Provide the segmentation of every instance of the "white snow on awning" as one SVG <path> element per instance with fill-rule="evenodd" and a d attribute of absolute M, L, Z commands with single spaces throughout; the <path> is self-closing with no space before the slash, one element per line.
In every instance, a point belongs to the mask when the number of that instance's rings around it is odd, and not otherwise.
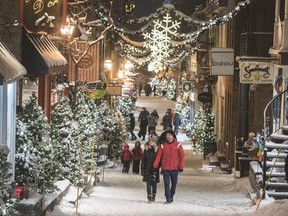
<path fill-rule="evenodd" d="M 16 58 L 11 52 L 4 44 L 1 40 L 0 42 L 0 85 L 1 85 L 13 82 L 13 81 L 21 79 L 27 72 L 25 68 Z"/>

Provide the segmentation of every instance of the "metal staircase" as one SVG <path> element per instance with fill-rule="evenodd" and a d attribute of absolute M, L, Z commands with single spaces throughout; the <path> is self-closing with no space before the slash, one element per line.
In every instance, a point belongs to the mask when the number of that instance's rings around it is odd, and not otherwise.
<path fill-rule="evenodd" d="M 287 173 L 285 172 L 285 168 L 287 159 L 288 147 L 288 128 L 287 123 L 288 113 L 288 90 L 286 90 L 280 94 L 276 96 L 269 102 L 265 108 L 264 113 L 264 151 L 262 164 L 262 173 L 263 177 L 262 188 L 265 196 L 273 197 L 276 199 L 284 199 L 288 198 L 288 184 Z M 287 118 L 285 117 L 287 112 Z"/>

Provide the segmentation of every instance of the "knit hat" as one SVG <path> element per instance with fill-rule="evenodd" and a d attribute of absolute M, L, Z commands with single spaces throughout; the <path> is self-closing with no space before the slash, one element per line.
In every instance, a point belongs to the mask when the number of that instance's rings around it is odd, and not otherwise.
<path fill-rule="evenodd" d="M 174 136 L 174 134 L 173 130 L 167 130 L 165 133 L 165 135 L 169 133 L 173 136 Z"/>
<path fill-rule="evenodd" d="M 154 136 L 156 135 L 152 136 L 151 136 L 148 141 L 148 142 L 153 141 L 157 143 L 158 141 L 158 136 Z"/>
<path fill-rule="evenodd" d="M 124 148 L 128 148 L 129 150 L 129 145 L 125 143 L 123 146 Z"/>

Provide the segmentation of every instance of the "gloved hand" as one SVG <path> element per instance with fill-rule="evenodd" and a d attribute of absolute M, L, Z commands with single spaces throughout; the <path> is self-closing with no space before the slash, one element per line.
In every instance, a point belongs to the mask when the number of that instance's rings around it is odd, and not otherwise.
<path fill-rule="evenodd" d="M 178 171 L 179 173 L 183 172 L 183 169 L 178 169 Z"/>

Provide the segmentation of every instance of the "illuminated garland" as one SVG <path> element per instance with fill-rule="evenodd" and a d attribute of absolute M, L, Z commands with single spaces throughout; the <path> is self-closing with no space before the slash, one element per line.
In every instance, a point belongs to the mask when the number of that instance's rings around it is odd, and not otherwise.
<path fill-rule="evenodd" d="M 195 12 L 192 17 L 187 16 L 181 12 L 176 10 L 174 6 L 168 1 L 160 8 L 156 12 L 151 14 L 147 17 L 136 19 L 125 20 L 118 17 L 113 17 L 114 22 L 113 31 L 117 32 L 123 40 L 120 44 L 123 49 L 122 56 L 140 66 L 147 64 L 151 64 L 155 66 L 157 71 L 163 69 L 164 60 L 166 65 L 176 65 L 183 61 L 197 49 L 195 48 L 191 54 L 191 47 L 196 47 L 196 44 L 203 32 L 211 28 L 216 25 L 220 25 L 227 22 L 238 14 L 241 8 L 245 7 L 252 2 L 250 0 L 246 0 L 238 3 L 232 11 L 225 15 L 208 20 L 201 20 L 194 17 L 199 12 Z M 109 25 L 107 15 L 109 11 L 102 7 L 100 7 L 96 12 L 104 25 Z M 160 31 L 161 25 L 165 19 L 169 19 L 170 24 L 176 26 L 175 22 L 179 27 L 171 34 L 168 29 Z M 181 33 L 176 30 L 181 29 L 181 25 L 188 27 L 192 32 Z M 130 36 L 137 36 L 143 40 L 140 41 L 132 40 Z M 169 18 L 167 18 L 167 14 L 169 14 Z"/>

